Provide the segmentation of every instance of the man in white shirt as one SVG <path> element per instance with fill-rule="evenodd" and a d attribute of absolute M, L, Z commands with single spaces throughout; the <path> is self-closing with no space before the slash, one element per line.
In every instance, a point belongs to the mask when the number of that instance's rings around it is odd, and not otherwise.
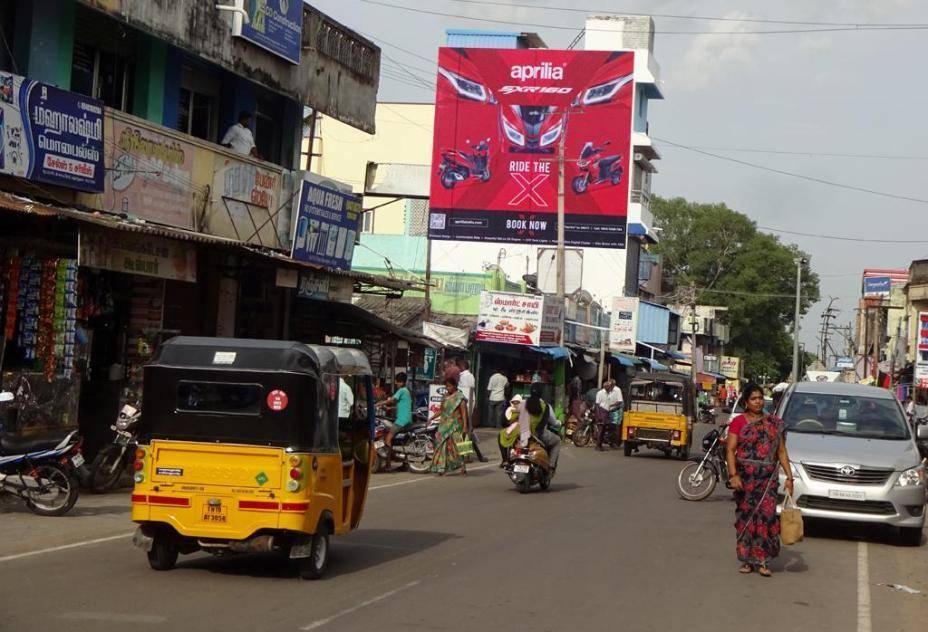
<path fill-rule="evenodd" d="M 624 402 L 621 390 L 617 388 L 614 380 L 609 380 L 604 383 L 603 388 L 596 394 L 596 412 L 597 420 L 601 423 L 613 423 L 620 427 L 622 420 L 622 410 Z M 597 443 L 597 450 L 602 450 L 602 443 L 605 432 L 601 431 Z"/>
<path fill-rule="evenodd" d="M 478 439 L 474 430 L 474 419 L 473 414 L 475 409 L 476 397 L 476 381 L 474 376 L 469 369 L 469 362 L 465 359 L 460 359 L 457 364 L 460 371 L 458 379 L 458 388 L 467 400 L 468 419 L 470 420 L 469 427 L 469 437 L 473 444 L 473 448 L 478 458 L 481 462 L 485 462 L 489 459 L 483 455 L 479 447 Z"/>
<path fill-rule="evenodd" d="M 338 406 L 340 419 L 346 419 L 351 417 L 351 413 L 354 402 L 354 395 L 350 386 L 345 381 L 343 378 L 339 377 L 339 404 Z"/>
<path fill-rule="evenodd" d="M 492 426 L 501 428 L 506 426 L 504 415 L 507 404 L 506 395 L 506 390 L 509 384 L 508 379 L 497 369 L 491 376 L 488 382 L 487 390 L 489 394 L 489 406 L 488 404 L 489 421 Z"/>
<path fill-rule="evenodd" d="M 220 144 L 233 150 L 238 153 L 251 156 L 255 158 L 261 158 L 257 151 L 253 134 L 250 128 L 252 115 L 247 111 L 243 111 L 239 113 L 238 122 L 230 127 L 227 131 Z"/>

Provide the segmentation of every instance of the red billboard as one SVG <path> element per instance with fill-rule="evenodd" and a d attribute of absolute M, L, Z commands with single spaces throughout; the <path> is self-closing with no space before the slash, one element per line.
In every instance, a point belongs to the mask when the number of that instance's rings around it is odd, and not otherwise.
<path fill-rule="evenodd" d="M 563 140 L 565 164 L 564 198 L 566 242 L 567 246 L 624 248 L 631 165 L 631 135 L 633 96 L 633 52 L 624 51 L 585 51 L 440 48 L 439 55 L 430 194 L 429 236 L 434 239 L 551 244 L 557 239 L 558 152 Z"/>

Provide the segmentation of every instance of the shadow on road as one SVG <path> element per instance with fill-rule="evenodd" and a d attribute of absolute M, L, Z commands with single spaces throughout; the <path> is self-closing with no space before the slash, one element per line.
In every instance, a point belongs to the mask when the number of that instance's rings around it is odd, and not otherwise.
<path fill-rule="evenodd" d="M 449 533 L 422 531 L 386 529 L 362 529 L 346 536 L 331 538 L 331 557 L 325 578 L 333 578 L 358 572 L 418 553 L 460 536 Z M 289 579 L 298 577 L 296 565 L 282 555 L 272 554 L 255 554 L 219 558 L 208 556 L 199 556 L 186 559 L 182 557 L 177 566 L 179 570 L 204 570 L 215 573 L 263 578 Z"/>
<path fill-rule="evenodd" d="M 809 568 L 802 553 L 789 547 L 783 546 L 779 557 L 775 562 L 771 564 L 771 568 L 776 571 L 792 573 L 802 573 L 808 571 Z"/>

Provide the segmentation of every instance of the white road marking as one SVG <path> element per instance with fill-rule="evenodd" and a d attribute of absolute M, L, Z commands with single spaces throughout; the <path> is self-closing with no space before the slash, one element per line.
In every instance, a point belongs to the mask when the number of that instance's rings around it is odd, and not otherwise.
<path fill-rule="evenodd" d="M 371 491 L 420 482 L 435 480 L 441 478 L 434 475 L 420 475 L 419 478 L 412 479 L 370 487 L 368 491 Z M 472 467 L 468 467 L 468 472 L 485 469 L 491 467 L 499 467 L 495 464 L 486 464 L 480 466 Z M 448 477 L 452 478 L 459 475 L 453 474 Z"/>
<path fill-rule="evenodd" d="M 154 615 L 130 614 L 125 614 L 98 612 L 73 612 L 57 615 L 58 618 L 73 620 L 96 621 L 101 621 L 119 623 L 148 623 L 155 624 L 167 621 L 166 617 Z"/>
<path fill-rule="evenodd" d="M 871 609 L 869 565 L 868 554 L 868 547 L 866 542 L 858 542 L 858 557 L 857 600 L 858 604 L 857 611 L 857 632 L 871 632 Z"/>
<path fill-rule="evenodd" d="M 362 602 L 325 618 L 317 620 L 304 627 L 298 629 L 304 631 L 308 631 L 317 629 L 326 625 L 334 620 L 353 613 L 367 607 L 385 600 L 399 593 L 420 584 L 421 580 L 417 580 L 408 583 L 400 587 L 384 593 Z"/>
<path fill-rule="evenodd" d="M 127 538 L 133 536 L 132 532 L 118 535 L 84 541 L 42 549 L 1 557 L 0 562 L 5 562 L 43 554 L 56 552 L 64 550 Z"/>

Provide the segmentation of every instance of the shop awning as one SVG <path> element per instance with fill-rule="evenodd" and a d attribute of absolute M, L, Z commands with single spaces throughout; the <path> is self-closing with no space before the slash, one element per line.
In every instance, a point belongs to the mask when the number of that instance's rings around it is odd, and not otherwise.
<path fill-rule="evenodd" d="M 361 338 L 364 334 L 375 333 L 387 334 L 414 344 L 426 347 L 437 348 L 442 346 L 439 342 L 408 329 L 397 326 L 368 311 L 349 303 L 299 298 L 298 306 L 313 308 L 312 314 L 316 315 L 320 323 L 319 329 L 326 335 L 350 338 Z M 294 317 L 311 317 L 300 309 Z"/>
<path fill-rule="evenodd" d="M 651 370 L 658 371 L 669 371 L 669 367 L 654 360 L 650 358 L 641 358 L 645 363 L 645 364 L 649 366 Z"/>
<path fill-rule="evenodd" d="M 642 364 L 642 362 L 636 358 L 628 356 L 622 354 L 612 353 L 610 357 L 614 361 L 622 366 L 629 367 L 633 367 Z"/>
<path fill-rule="evenodd" d="M 564 347 L 545 347 L 529 346 L 528 349 L 536 353 L 549 356 L 555 359 L 567 359 L 570 355 L 570 351 Z"/>
<path fill-rule="evenodd" d="M 700 382 L 711 381 L 718 382 L 720 381 L 724 382 L 727 378 L 723 375 L 718 373 L 707 371 L 702 371 L 698 373 L 698 377 Z"/>

